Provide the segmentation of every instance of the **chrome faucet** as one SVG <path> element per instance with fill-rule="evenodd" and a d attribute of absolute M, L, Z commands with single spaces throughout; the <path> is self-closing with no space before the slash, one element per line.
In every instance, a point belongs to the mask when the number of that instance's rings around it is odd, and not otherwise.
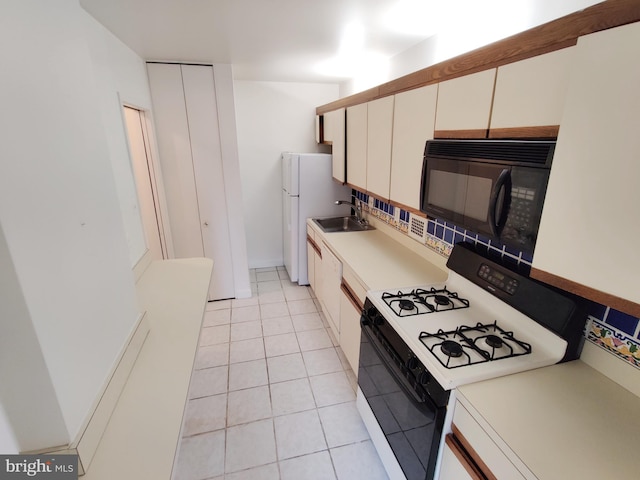
<path fill-rule="evenodd" d="M 362 213 L 362 208 L 360 203 L 358 203 L 357 198 L 352 194 L 353 201 L 345 200 L 339 200 L 335 201 L 335 205 L 348 205 L 355 210 L 356 221 L 365 226 L 368 222 L 363 218 Z"/>

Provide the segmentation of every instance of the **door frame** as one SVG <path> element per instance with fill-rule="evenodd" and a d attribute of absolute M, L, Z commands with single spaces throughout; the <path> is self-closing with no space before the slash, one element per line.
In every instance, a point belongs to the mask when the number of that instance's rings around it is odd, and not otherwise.
<path fill-rule="evenodd" d="M 157 221 L 163 260 L 175 257 L 171 232 L 169 227 L 168 212 L 163 180 L 152 115 L 148 109 L 120 99 L 120 109 L 130 160 L 132 162 L 131 150 L 125 117 L 124 108 L 130 108 L 139 112 L 141 117 L 141 126 L 149 173 L 149 177 Z M 148 248 L 134 267 L 134 271 L 139 271 L 135 279 L 145 270 L 151 261 Z M 132 175 L 136 174 L 132 165 Z M 139 195 L 138 189 L 136 184 L 136 191 Z"/>

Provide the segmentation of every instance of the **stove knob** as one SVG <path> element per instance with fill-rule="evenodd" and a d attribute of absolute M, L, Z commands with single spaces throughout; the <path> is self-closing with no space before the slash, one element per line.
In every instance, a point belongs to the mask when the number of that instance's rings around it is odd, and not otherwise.
<path fill-rule="evenodd" d="M 428 372 L 426 371 L 422 371 L 418 378 L 418 382 L 422 385 L 424 385 L 428 384 L 430 380 L 430 376 Z"/>
<path fill-rule="evenodd" d="M 415 369 L 418 365 L 419 364 L 418 359 L 414 356 L 410 356 L 412 357 L 409 357 L 406 363 L 407 368 L 411 370 Z"/>

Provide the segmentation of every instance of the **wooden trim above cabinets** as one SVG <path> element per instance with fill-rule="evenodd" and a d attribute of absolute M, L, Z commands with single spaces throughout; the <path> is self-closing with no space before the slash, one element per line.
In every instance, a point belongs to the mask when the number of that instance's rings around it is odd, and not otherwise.
<path fill-rule="evenodd" d="M 535 279 L 566 291 L 615 309 L 638 318 L 640 318 L 640 304 L 592 288 L 545 271 L 532 267 L 530 276 Z"/>
<path fill-rule="evenodd" d="M 560 126 L 558 125 L 550 125 L 548 126 L 520 127 L 510 128 L 498 128 L 489 130 L 488 138 L 493 139 L 502 139 L 517 138 L 521 139 L 526 138 L 546 139 L 557 138 Z"/>
<path fill-rule="evenodd" d="M 483 139 L 487 138 L 488 133 L 488 129 L 471 129 L 467 130 L 438 130 L 434 131 L 434 139 Z"/>
<path fill-rule="evenodd" d="M 370 89 L 315 108 L 318 115 L 340 108 L 355 105 L 386 96 L 497 67 L 575 45 L 580 36 L 635 22 L 640 20 L 640 2 L 636 0 L 608 0 L 491 44 L 404 76 Z"/>

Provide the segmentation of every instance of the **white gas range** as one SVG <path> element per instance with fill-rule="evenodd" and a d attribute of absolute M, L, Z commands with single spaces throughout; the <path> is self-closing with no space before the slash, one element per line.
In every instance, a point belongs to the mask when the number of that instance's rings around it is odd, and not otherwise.
<path fill-rule="evenodd" d="M 567 341 L 512 307 L 479 288 L 455 272 L 451 272 L 445 284 L 403 288 L 396 292 L 387 290 L 368 292 L 367 296 L 378 311 L 401 337 L 438 383 L 446 390 L 465 384 L 554 364 L 562 360 L 567 348 Z"/>
<path fill-rule="evenodd" d="M 510 269 L 471 245 L 459 244 L 454 249 L 447 264 L 450 270 L 447 283 L 368 292 L 362 318 L 362 337 L 358 381 L 358 407 L 391 478 L 421 480 L 434 478 L 447 417 L 447 408 L 451 393 L 457 386 L 550 365 L 578 357 L 583 343 L 582 329 L 587 317 L 574 301 Z M 386 457 L 390 457 L 393 465 L 387 466 Z"/>

